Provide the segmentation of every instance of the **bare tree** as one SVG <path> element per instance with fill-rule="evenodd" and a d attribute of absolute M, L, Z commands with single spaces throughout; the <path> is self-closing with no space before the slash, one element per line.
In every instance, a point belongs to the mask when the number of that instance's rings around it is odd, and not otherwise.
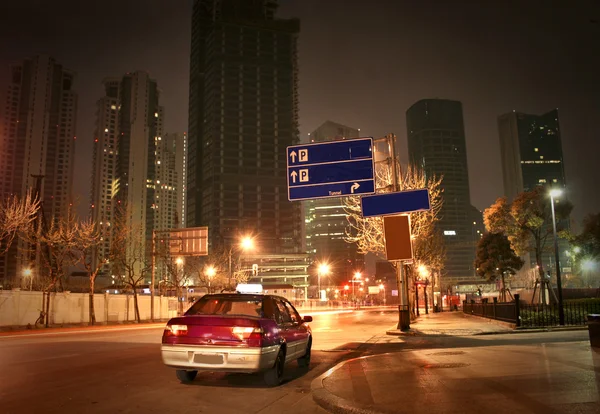
<path fill-rule="evenodd" d="M 68 266 L 75 263 L 75 253 L 77 226 L 74 215 L 69 211 L 66 217 L 52 219 L 48 228 L 44 228 L 41 215 L 36 221 L 31 221 L 20 234 L 27 246 L 24 253 L 30 256 L 38 265 L 39 281 L 43 295 L 43 301 L 42 308 L 45 308 L 45 323 L 47 327 L 49 322 L 50 292 L 54 290 L 63 289 L 64 282 L 67 276 L 66 271 Z"/>
<path fill-rule="evenodd" d="M 128 226 L 125 219 L 126 214 L 115 214 L 116 218 L 112 235 L 110 253 L 113 273 L 117 273 L 119 280 L 123 281 L 124 285 L 132 292 L 134 300 L 135 318 L 139 323 L 141 319 L 139 309 L 137 292 L 151 268 L 145 249 L 145 237 L 141 226 Z"/>
<path fill-rule="evenodd" d="M 75 254 L 78 262 L 84 266 L 89 278 L 89 324 L 93 326 L 96 322 L 94 302 L 95 282 L 98 275 L 101 270 L 109 261 L 109 257 L 98 257 L 100 248 L 103 242 L 103 236 L 96 223 L 92 219 L 88 219 L 81 222 L 77 223 L 75 238 L 76 244 Z M 96 256 L 96 260 L 92 259 Z"/>
<path fill-rule="evenodd" d="M 442 190 L 440 186 L 442 179 L 435 177 L 427 177 L 422 169 L 409 165 L 402 177 L 402 189 L 406 190 L 427 188 L 429 190 L 431 209 L 427 211 L 411 213 L 411 232 L 415 245 L 433 235 L 435 230 L 435 224 L 438 220 L 442 202 Z M 350 243 L 356 243 L 359 251 L 363 253 L 371 252 L 381 257 L 385 255 L 383 217 L 376 217 L 364 218 L 362 214 L 360 197 L 346 197 L 344 201 L 349 223 L 349 227 L 346 232 L 345 240 Z M 381 189 L 381 193 L 390 192 L 392 180 L 392 169 L 387 165 L 379 165 L 376 169 L 376 186 Z M 415 248 L 415 253 L 425 255 L 428 250 Z M 418 260 L 419 256 L 414 258 Z"/>
<path fill-rule="evenodd" d="M 40 206 L 39 200 L 29 191 L 23 199 L 15 195 L 10 196 L 3 200 L 0 200 L 0 254 L 6 253 L 17 235 L 22 232 L 27 231 L 35 220 L 38 211 Z"/>

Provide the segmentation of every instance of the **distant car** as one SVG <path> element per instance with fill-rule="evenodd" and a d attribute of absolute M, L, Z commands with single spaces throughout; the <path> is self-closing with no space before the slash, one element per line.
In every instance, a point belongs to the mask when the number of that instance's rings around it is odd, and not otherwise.
<path fill-rule="evenodd" d="M 251 373 L 263 372 L 265 381 L 270 387 L 281 384 L 285 364 L 297 359 L 299 367 L 308 367 L 310 363 L 312 342 L 312 331 L 307 323 L 313 320 L 309 315 L 302 318 L 289 301 L 284 298 L 272 295 L 229 293 L 221 294 L 205 295 L 192 305 L 188 311 L 181 317 L 172 318 L 167 324 L 163 334 L 161 351 L 164 364 L 176 369 L 177 378 L 183 382 L 193 381 L 199 371 L 209 371 Z"/>

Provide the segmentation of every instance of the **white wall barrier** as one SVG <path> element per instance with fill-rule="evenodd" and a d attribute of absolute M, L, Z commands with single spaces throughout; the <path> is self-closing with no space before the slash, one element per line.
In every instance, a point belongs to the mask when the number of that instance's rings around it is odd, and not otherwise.
<path fill-rule="evenodd" d="M 0 326 L 25 326 L 29 324 L 34 325 L 42 310 L 43 292 L 14 289 L 0 291 Z M 89 322 L 89 293 L 53 292 L 50 295 L 50 303 L 49 320 L 50 324 L 77 324 Z M 96 323 L 135 321 L 134 295 L 97 293 L 94 296 L 94 304 Z M 177 298 L 171 297 L 155 296 L 154 301 L 155 320 L 166 319 L 177 316 Z M 150 320 L 150 295 L 138 295 L 138 303 L 141 320 Z"/>

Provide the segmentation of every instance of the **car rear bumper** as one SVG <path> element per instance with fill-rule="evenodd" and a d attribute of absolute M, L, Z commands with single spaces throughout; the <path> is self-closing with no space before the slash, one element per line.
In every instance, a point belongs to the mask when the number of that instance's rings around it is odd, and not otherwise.
<path fill-rule="evenodd" d="M 279 349 L 279 345 L 259 348 L 221 347 L 210 346 L 178 345 L 168 345 L 162 344 L 161 349 L 162 359 L 164 364 L 172 368 L 205 371 L 240 372 L 251 373 L 265 370 L 273 366 Z"/>

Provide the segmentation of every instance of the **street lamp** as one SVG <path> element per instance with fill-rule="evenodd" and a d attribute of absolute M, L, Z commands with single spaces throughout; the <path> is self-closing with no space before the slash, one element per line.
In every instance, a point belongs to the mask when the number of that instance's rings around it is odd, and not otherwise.
<path fill-rule="evenodd" d="M 556 270 L 559 310 L 559 322 L 562 327 L 565 323 L 565 319 L 563 305 L 562 284 L 561 279 L 558 246 L 556 223 L 554 200 L 555 197 L 559 197 L 562 193 L 562 190 L 558 189 L 553 189 L 550 191 L 551 205 L 552 218 L 553 230 L 554 242 L 555 258 Z"/>
<path fill-rule="evenodd" d="M 208 266 L 205 271 L 205 273 L 208 279 L 208 292 L 210 295 L 211 291 L 211 283 L 212 279 L 216 274 L 216 270 L 214 266 Z"/>
<path fill-rule="evenodd" d="M 353 297 L 354 301 L 356 299 L 355 290 L 355 285 L 356 281 L 361 279 L 362 275 L 361 272 L 357 272 L 359 271 L 355 272 L 352 281 L 351 279 L 352 285 L 352 289 Z"/>
<path fill-rule="evenodd" d="M 23 276 L 29 278 L 30 284 L 30 292 L 32 289 L 32 279 L 33 281 L 32 273 L 33 273 L 31 268 L 27 268 L 23 270 Z"/>
<path fill-rule="evenodd" d="M 320 300 L 321 296 L 321 276 L 325 276 L 329 274 L 330 268 L 328 264 L 326 263 L 322 263 L 320 264 L 319 264 L 317 269 L 318 281 L 318 297 Z"/>
<path fill-rule="evenodd" d="M 383 283 L 379 285 L 380 290 L 384 291 L 383 292 L 383 303 L 385 307 L 386 304 L 386 299 L 385 290 L 385 286 Z"/>
<path fill-rule="evenodd" d="M 239 243 L 239 249 L 242 251 L 249 251 L 255 248 L 254 238 L 249 236 L 244 236 Z M 231 289 L 231 282 L 233 274 L 232 271 L 232 260 L 233 246 L 229 250 L 229 261 L 228 284 L 228 288 Z"/>

